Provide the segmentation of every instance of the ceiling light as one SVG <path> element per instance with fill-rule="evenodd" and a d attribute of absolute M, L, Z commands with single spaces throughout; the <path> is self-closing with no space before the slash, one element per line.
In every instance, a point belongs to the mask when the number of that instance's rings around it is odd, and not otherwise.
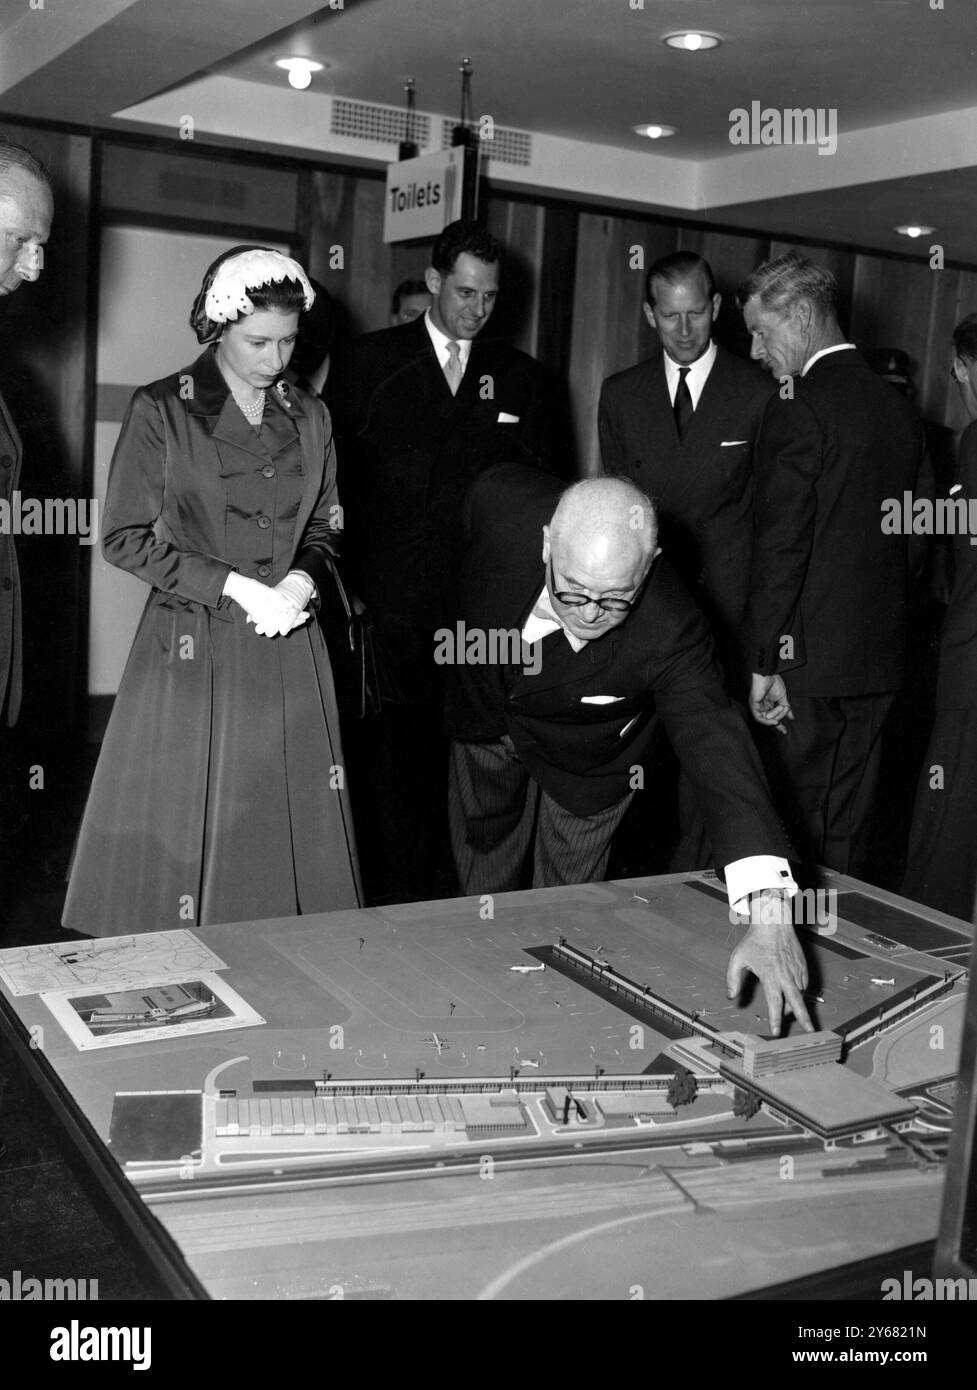
<path fill-rule="evenodd" d="M 916 238 L 932 234 L 936 230 L 935 227 L 918 224 L 909 224 L 907 225 L 897 226 L 893 229 L 901 234 L 912 238 Z"/>
<path fill-rule="evenodd" d="M 310 86 L 313 72 L 322 71 L 324 64 L 305 57 L 295 56 L 276 58 L 275 65 L 288 73 L 288 80 L 290 85 L 297 90 L 304 90 Z"/>
<path fill-rule="evenodd" d="M 662 40 L 667 46 L 690 52 L 697 52 L 702 51 L 720 46 L 723 41 L 718 34 L 699 31 L 674 31 L 663 35 Z"/>
<path fill-rule="evenodd" d="M 669 125 L 652 123 L 635 125 L 633 129 L 636 134 L 655 140 L 668 137 L 677 133 L 677 128 Z"/>

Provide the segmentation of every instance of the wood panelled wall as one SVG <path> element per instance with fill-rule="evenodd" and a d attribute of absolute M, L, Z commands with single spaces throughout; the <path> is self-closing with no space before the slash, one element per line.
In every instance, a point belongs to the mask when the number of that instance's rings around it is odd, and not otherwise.
<path fill-rule="evenodd" d="M 533 355 L 566 384 L 579 471 L 587 474 L 600 468 L 595 429 L 601 381 L 657 350 L 657 340 L 642 314 L 645 269 L 661 256 L 677 250 L 693 250 L 710 260 L 724 299 L 716 334 L 729 349 L 748 356 L 750 346 L 735 299 L 737 286 L 761 261 L 794 248 L 828 266 L 839 281 L 843 327 L 861 348 L 901 348 L 914 361 L 918 408 L 927 418 L 958 431 L 967 423 L 949 377 L 950 335 L 955 322 L 977 308 L 977 271 L 931 270 L 926 263 L 824 247 L 622 213 L 602 212 L 539 200 L 509 198 L 488 191 L 482 204 L 487 227 L 507 246 L 504 286 L 491 328 Z M 427 242 L 388 247 L 382 244 L 384 183 L 363 174 L 311 171 L 305 228 L 312 273 L 331 289 L 342 307 L 347 331 L 355 334 L 388 324 L 391 292 L 403 278 L 421 278 L 429 260 Z M 344 270 L 329 270 L 330 247 L 344 248 Z"/>
<path fill-rule="evenodd" d="M 915 364 L 916 405 L 925 417 L 958 432 L 968 422 L 949 376 L 952 328 L 961 318 L 977 309 L 977 272 L 952 269 L 930 270 L 927 264 L 745 234 L 673 225 L 621 216 L 581 213 L 575 283 L 570 379 L 580 471 L 588 474 L 599 469 L 595 421 L 601 380 L 657 350 L 656 335 L 646 327 L 642 310 L 644 274 L 632 268 L 635 248 L 642 250 L 644 267 L 673 250 L 693 250 L 710 260 L 723 300 L 716 336 L 731 350 L 748 356 L 749 344 L 735 300 L 737 286 L 762 261 L 794 249 L 829 267 L 839 282 L 842 326 L 860 348 L 901 348 Z"/>
<path fill-rule="evenodd" d="M 341 338 L 388 325 L 391 291 L 404 278 L 420 278 L 429 260 L 427 243 L 386 246 L 382 241 L 384 181 L 374 173 L 317 166 L 163 141 L 127 141 L 17 125 L 3 127 L 50 162 L 57 186 L 55 227 L 42 282 L 7 300 L 0 324 L 3 386 L 27 437 L 24 495 L 83 496 L 90 490 L 91 386 L 94 380 L 96 281 L 88 261 L 98 241 L 101 210 L 91 194 L 101 154 L 122 143 L 137 151 L 149 188 L 165 174 L 171 199 L 175 161 L 187 164 L 180 209 L 164 223 L 252 240 L 255 222 L 238 226 L 222 192 L 231 160 L 236 178 L 252 186 L 284 169 L 299 181 L 295 211 L 279 198 L 266 210 L 269 227 L 294 216 L 294 235 L 312 273 L 334 295 Z M 770 237 L 533 197 L 503 195 L 488 188 L 483 195 L 484 220 L 508 248 L 504 288 L 492 327 L 535 356 L 563 384 L 579 472 L 597 470 L 596 413 L 601 380 L 656 350 L 656 341 L 642 314 L 644 269 L 660 256 L 680 248 L 697 250 L 711 261 L 725 300 L 717 334 L 733 351 L 749 351 L 735 299 L 736 285 L 761 262 L 791 245 Z M 899 347 L 915 360 L 919 410 L 932 421 L 958 431 L 966 422 L 948 375 L 951 327 L 977 306 L 977 270 L 929 270 L 922 247 L 918 261 L 810 246 L 798 248 L 832 268 L 842 288 L 843 325 L 860 347 Z M 21 546 L 25 569 L 32 578 L 28 599 L 30 631 L 57 630 L 48 644 L 41 700 L 55 700 L 67 716 L 73 692 L 82 692 L 87 553 L 73 542 L 45 539 Z M 142 223 L 161 224 L 162 181 L 155 204 L 143 209 Z"/>

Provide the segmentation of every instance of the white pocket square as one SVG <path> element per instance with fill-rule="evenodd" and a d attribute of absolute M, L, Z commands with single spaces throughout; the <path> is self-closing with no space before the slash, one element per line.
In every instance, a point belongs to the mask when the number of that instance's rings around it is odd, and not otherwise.
<path fill-rule="evenodd" d="M 731 441 L 722 441 L 720 447 L 730 447 L 748 444 L 749 440 L 735 440 Z"/>
<path fill-rule="evenodd" d="M 589 696 L 581 697 L 581 702 L 598 705 L 604 705 L 623 701 L 626 697 L 621 696 L 601 695 Z"/>
<path fill-rule="evenodd" d="M 499 412 L 497 419 L 497 423 L 519 423 L 520 418 L 521 417 L 504 412 Z"/>

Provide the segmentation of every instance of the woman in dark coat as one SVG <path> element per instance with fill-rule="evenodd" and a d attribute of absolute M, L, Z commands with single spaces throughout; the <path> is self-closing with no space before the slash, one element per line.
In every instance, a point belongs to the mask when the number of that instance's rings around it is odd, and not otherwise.
<path fill-rule="evenodd" d="M 330 421 L 322 402 L 280 380 L 294 345 L 301 310 L 310 308 L 314 294 L 301 266 L 274 250 L 237 247 L 209 267 L 190 322 L 206 351 L 190 367 L 135 392 L 115 450 L 103 515 L 103 555 L 152 586 L 107 729 L 71 867 L 63 921 L 70 930 L 101 936 L 358 907 L 359 883 L 329 662 L 318 624 L 308 613 L 329 577 L 341 523 Z"/>

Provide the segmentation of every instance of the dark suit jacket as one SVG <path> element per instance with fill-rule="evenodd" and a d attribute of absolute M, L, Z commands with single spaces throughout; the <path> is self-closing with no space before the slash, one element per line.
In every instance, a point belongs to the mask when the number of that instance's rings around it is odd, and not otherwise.
<path fill-rule="evenodd" d="M 751 364 L 719 348 L 684 440 L 678 438 L 661 354 L 604 381 L 600 397 L 599 434 L 604 471 L 627 476 L 655 499 L 660 512 L 660 543 L 665 554 L 708 615 L 723 662 L 731 679 L 742 681 L 747 663 L 744 642 L 753 523 L 754 451 L 765 406 L 776 387 L 770 378 Z"/>
<path fill-rule="evenodd" d="M 21 599 L 18 567 L 14 538 L 5 528 L 0 528 L 0 713 L 6 710 L 6 723 L 12 726 L 16 721 L 21 703 L 22 677 Z M 2 396 L 0 396 L 0 498 L 12 508 L 13 494 L 18 485 L 21 465 L 21 440 Z"/>
<path fill-rule="evenodd" d="M 620 799 L 630 790 L 632 767 L 646 764 L 655 714 L 661 717 L 678 756 L 695 787 L 719 864 L 757 853 L 787 855 L 785 842 L 768 797 L 756 754 L 743 717 L 725 694 L 705 620 L 667 560 L 660 556 L 637 605 L 624 623 L 575 653 L 561 631 L 542 639 L 542 669 L 533 676 L 524 666 L 460 665 L 450 666 L 446 720 L 449 736 L 462 741 L 490 741 L 508 732 L 531 775 L 561 805 L 578 816 L 590 815 Z M 540 532 L 551 516 L 562 487 L 557 480 L 517 465 L 494 470 L 477 484 L 469 500 L 470 541 L 461 580 L 463 620 L 467 629 L 522 629 L 544 583 Z M 583 696 L 618 696 L 614 703 L 585 703 Z"/>
<path fill-rule="evenodd" d="M 907 590 L 907 538 L 882 534 L 882 502 L 913 487 L 922 454 L 922 427 L 913 409 L 888 382 L 877 376 L 855 349 L 844 349 L 819 359 L 805 377 L 793 377 L 793 400 L 774 395 L 765 414 L 758 447 L 757 512 L 749 612 L 752 669 L 761 674 L 786 672 L 790 693 L 808 696 L 856 696 L 897 690 L 904 676 Z"/>
<path fill-rule="evenodd" d="M 954 576 L 952 592 L 943 625 L 940 644 L 939 671 L 936 702 L 938 709 L 973 709 L 977 704 L 977 546 L 971 545 L 969 533 L 953 535 Z M 977 420 L 964 431 L 960 442 L 956 476 L 960 489 L 953 497 L 964 499 L 969 512 L 972 499 L 977 499 Z"/>
<path fill-rule="evenodd" d="M 458 394 L 452 397 L 422 317 L 408 324 L 370 334 L 355 342 L 346 361 L 338 360 L 329 381 L 330 407 L 336 420 L 340 494 L 345 516 L 344 553 L 381 636 L 401 659 L 432 659 L 433 630 L 451 613 L 462 548 L 461 531 L 462 502 L 469 487 L 490 465 L 513 459 L 541 466 L 547 451 L 547 428 L 540 368 L 532 358 L 508 345 L 476 337 Z M 500 413 L 517 418 L 513 423 L 499 423 Z"/>

